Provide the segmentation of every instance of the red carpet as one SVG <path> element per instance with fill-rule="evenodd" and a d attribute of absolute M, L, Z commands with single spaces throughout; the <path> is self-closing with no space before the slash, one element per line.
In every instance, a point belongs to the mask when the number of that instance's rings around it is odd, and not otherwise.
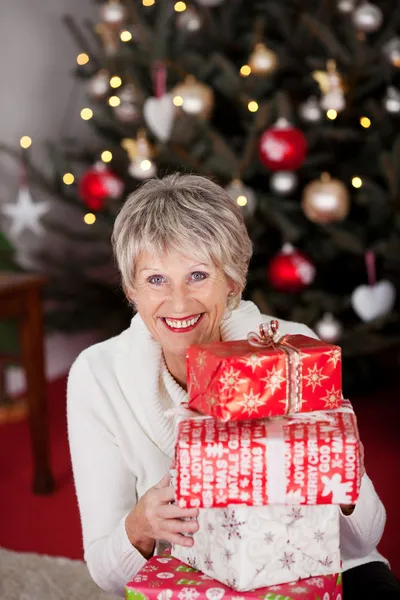
<path fill-rule="evenodd" d="M 82 549 L 78 510 L 72 480 L 66 432 L 65 401 L 65 379 L 49 384 L 52 462 L 57 484 L 57 491 L 49 497 L 34 496 L 31 492 L 31 468 L 27 421 L 0 426 L 0 546 L 19 551 L 29 551 L 82 559 Z M 398 436 L 398 425 L 400 421 L 400 409 L 396 391 L 392 390 L 364 400 L 358 399 L 354 402 L 366 455 L 366 468 L 386 507 L 388 520 L 380 551 L 390 560 L 393 570 L 400 576 L 400 555 L 398 551 L 398 536 L 400 532 L 400 516 L 397 506 L 400 495 L 400 444 Z"/>

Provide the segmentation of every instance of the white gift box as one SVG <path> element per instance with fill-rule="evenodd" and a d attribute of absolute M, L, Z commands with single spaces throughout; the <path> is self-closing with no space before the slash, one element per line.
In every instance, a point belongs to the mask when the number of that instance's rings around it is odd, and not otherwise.
<path fill-rule="evenodd" d="M 266 586 L 277 585 L 310 577 L 340 572 L 339 523 L 339 507 L 334 505 L 298 506 L 282 506 L 274 505 L 259 507 L 239 506 L 223 508 L 200 509 L 199 520 L 199 531 L 193 536 L 195 544 L 191 548 L 175 545 L 172 549 L 172 555 L 180 560 L 238 591 L 248 591 Z"/>

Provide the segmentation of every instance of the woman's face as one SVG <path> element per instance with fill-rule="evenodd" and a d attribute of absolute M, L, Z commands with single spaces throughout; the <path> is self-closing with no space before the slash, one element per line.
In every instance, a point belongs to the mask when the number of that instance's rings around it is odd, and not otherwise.
<path fill-rule="evenodd" d="M 223 271 L 211 263 L 200 263 L 198 258 L 185 256 L 171 251 L 161 256 L 155 256 L 145 252 L 141 254 L 136 264 L 135 291 L 132 298 L 136 303 L 139 314 L 154 338 L 159 341 L 165 354 L 185 358 L 187 346 L 196 343 L 207 343 L 220 340 L 219 327 L 226 311 L 228 294 L 233 290 L 233 286 L 227 279 Z"/>

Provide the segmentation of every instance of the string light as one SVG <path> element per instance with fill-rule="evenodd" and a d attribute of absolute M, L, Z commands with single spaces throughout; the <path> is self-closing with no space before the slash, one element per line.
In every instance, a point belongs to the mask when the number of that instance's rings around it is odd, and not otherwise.
<path fill-rule="evenodd" d="M 30 147 L 32 143 L 32 139 L 28 136 L 22 136 L 20 139 L 20 144 L 22 148 L 26 149 Z"/>
<path fill-rule="evenodd" d="M 329 109 L 326 114 L 329 120 L 335 120 L 337 117 L 337 111 L 333 109 Z"/>
<path fill-rule="evenodd" d="M 121 101 L 119 97 L 117 96 L 111 96 L 108 101 L 109 105 L 113 107 L 116 107 L 120 105 Z"/>
<path fill-rule="evenodd" d="M 116 88 L 120 87 L 122 83 L 122 79 L 118 76 L 112 76 L 110 80 L 110 85 L 112 88 Z"/>
<path fill-rule="evenodd" d="M 251 73 L 251 68 L 250 66 L 246 64 L 247 65 L 243 65 L 240 70 L 240 74 L 245 77 L 249 76 Z"/>
<path fill-rule="evenodd" d="M 151 6 L 155 4 L 155 0 L 142 0 L 142 2 L 143 6 L 147 7 Z"/>
<path fill-rule="evenodd" d="M 131 32 L 127 31 L 128 30 L 124 30 L 120 32 L 120 37 L 121 41 L 126 42 L 128 42 L 132 40 L 132 36 Z"/>
<path fill-rule="evenodd" d="M 248 110 L 251 112 L 257 112 L 257 111 L 259 107 L 258 103 L 255 101 L 250 101 L 248 104 Z"/>
<path fill-rule="evenodd" d="M 70 185 L 75 182 L 74 181 L 75 179 L 73 174 L 71 173 L 65 173 L 63 176 L 63 180 L 64 184 L 69 185 Z"/>
<path fill-rule="evenodd" d="M 176 12 L 183 12 L 185 11 L 187 7 L 184 1 L 179 1 L 175 3 L 174 8 Z"/>
<path fill-rule="evenodd" d="M 183 104 L 183 98 L 180 96 L 178 95 L 173 98 L 173 104 L 178 107 L 182 106 Z"/>
<path fill-rule="evenodd" d="M 88 213 L 84 215 L 84 222 L 89 225 L 90 225 L 94 224 L 96 220 L 96 216 L 92 213 Z"/>
<path fill-rule="evenodd" d="M 353 187 L 358 188 L 360 188 L 362 185 L 362 179 L 360 177 L 356 176 L 352 178 L 352 183 Z"/>
<path fill-rule="evenodd" d="M 242 195 L 239 195 L 236 200 L 237 204 L 242 207 L 247 205 L 248 201 L 246 196 Z"/>
<path fill-rule="evenodd" d="M 90 120 L 93 116 L 93 111 L 89 108 L 83 108 L 80 113 L 81 118 L 84 120 Z"/>
<path fill-rule="evenodd" d="M 102 152 L 101 157 L 102 161 L 106 163 L 110 162 L 112 160 L 113 156 L 111 152 L 107 150 L 106 150 Z"/>
<path fill-rule="evenodd" d="M 142 170 L 147 171 L 151 169 L 152 165 L 151 161 L 147 159 L 145 159 L 141 161 L 140 165 L 142 169 Z"/>
<path fill-rule="evenodd" d="M 84 53 L 80 53 L 77 57 L 77 64 L 81 66 L 82 66 L 88 63 L 89 62 L 89 58 L 88 54 Z"/>
<path fill-rule="evenodd" d="M 365 128 L 369 128 L 371 125 L 371 120 L 367 117 L 361 117 L 360 122 L 361 126 Z"/>

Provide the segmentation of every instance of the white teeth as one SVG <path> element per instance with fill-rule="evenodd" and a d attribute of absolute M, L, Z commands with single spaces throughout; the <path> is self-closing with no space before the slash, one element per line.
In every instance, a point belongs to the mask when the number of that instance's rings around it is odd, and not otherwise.
<path fill-rule="evenodd" d="M 178 321 L 177 321 L 165 318 L 166 324 L 172 328 L 186 328 L 192 326 L 200 319 L 201 315 L 201 314 L 191 319 Z"/>

